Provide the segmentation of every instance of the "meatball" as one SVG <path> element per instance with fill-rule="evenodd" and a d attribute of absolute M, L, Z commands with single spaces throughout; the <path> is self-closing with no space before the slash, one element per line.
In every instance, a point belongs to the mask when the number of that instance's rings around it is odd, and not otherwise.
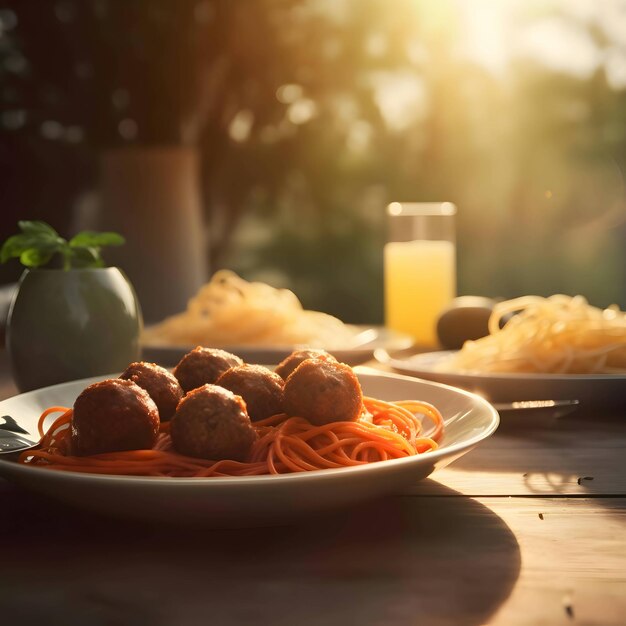
<path fill-rule="evenodd" d="M 187 392 L 207 384 L 213 384 L 221 374 L 231 367 L 243 365 L 243 360 L 235 355 L 219 349 L 206 348 L 198 346 L 183 357 L 174 369 L 174 375 L 178 380 L 183 390 Z"/>
<path fill-rule="evenodd" d="M 127 369 L 121 374 L 120 379 L 130 380 L 146 390 L 158 408 L 160 421 L 168 421 L 173 415 L 179 402 L 182 398 L 184 393 L 178 381 L 173 374 L 166 369 L 154 363 L 136 362 L 129 365 Z"/>
<path fill-rule="evenodd" d="M 73 454 L 82 456 L 117 451 L 152 448 L 157 438 L 160 422 L 158 409 L 148 392 L 132 381 L 119 379 L 109 379 L 90 385 L 79 395 L 74 404 L 71 422 L 71 445 Z"/>
<path fill-rule="evenodd" d="M 265 367 L 258 365 L 251 365 L 246 364 L 228 369 L 218 379 L 216 384 L 229 390 L 243 398 L 246 404 L 248 413 L 252 421 L 258 421 L 283 412 L 283 392 L 284 382 L 281 377 Z"/>
<path fill-rule="evenodd" d="M 336 358 L 324 350 L 310 348 L 308 349 L 301 349 L 293 352 L 277 365 L 274 371 L 285 380 L 298 365 L 305 360 L 310 359 L 316 359 L 336 362 Z"/>
<path fill-rule="evenodd" d="M 229 459 L 243 461 L 248 457 L 251 447 L 258 437 L 247 412 L 244 400 L 230 391 L 215 385 L 208 384 L 190 391 L 180 403 L 174 416 L 171 421 L 171 434 L 172 442 L 176 450 L 185 455 L 213 460 Z"/>
<path fill-rule="evenodd" d="M 363 405 L 363 396 L 359 381 L 350 366 L 338 362 L 310 359 L 302 362 L 287 379 L 284 390 L 284 408 L 287 415 L 304 417 L 313 424 L 321 425 L 337 421 L 354 421 L 360 416 Z"/>

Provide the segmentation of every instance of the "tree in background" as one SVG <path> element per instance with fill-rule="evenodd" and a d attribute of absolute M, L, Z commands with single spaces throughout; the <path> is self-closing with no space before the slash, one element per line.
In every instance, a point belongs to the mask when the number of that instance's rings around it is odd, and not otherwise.
<path fill-rule="evenodd" d="M 15 216 L 66 219 L 79 192 L 94 187 L 94 159 L 103 147 L 141 143 L 198 145 L 202 152 L 202 174 L 212 270 L 227 266 L 245 275 L 293 288 L 307 307 L 328 311 L 354 322 L 382 321 L 382 246 L 385 236 L 384 207 L 391 200 L 429 201 L 448 200 L 458 204 L 459 291 L 502 297 L 531 293 L 582 293 L 597 304 L 626 304 L 623 173 L 626 157 L 625 90 L 609 82 L 606 65 L 598 64 L 593 72 L 578 76 L 523 57 L 511 59 L 502 75 L 489 70 L 459 46 L 468 23 L 455 3 L 412 0 L 244 0 L 62 1 L 43 4 L 30 0 L 12 1 L 0 13 L 0 78 L 3 136 L 0 152 L 2 202 L 14 228 Z M 620 52 L 616 36 L 598 22 L 558 8 L 518 7 L 514 16 L 520 24 L 560 24 L 590 38 L 607 59 Z"/>

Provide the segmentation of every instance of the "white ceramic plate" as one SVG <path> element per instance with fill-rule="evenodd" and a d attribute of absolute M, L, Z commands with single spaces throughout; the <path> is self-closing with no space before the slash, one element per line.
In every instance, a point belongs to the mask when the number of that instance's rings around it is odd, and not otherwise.
<path fill-rule="evenodd" d="M 609 408 L 626 406 L 626 375 L 610 375 L 598 374 L 592 375 L 572 374 L 484 374 L 473 372 L 456 373 L 439 371 L 440 364 L 454 352 L 447 351 L 432 352 L 403 357 L 393 356 L 383 350 L 375 352 L 376 358 L 399 372 L 461 388 L 479 394 L 492 402 L 509 402 L 529 400 L 563 400 L 576 399 L 580 401 L 581 407 L 592 408 L 598 407 Z"/>
<path fill-rule="evenodd" d="M 364 362 L 372 357 L 375 350 L 381 348 L 389 350 L 402 350 L 413 346 L 413 340 L 410 336 L 390 330 L 381 326 L 356 326 L 355 344 L 339 349 L 328 349 L 339 361 L 353 365 Z M 245 362 L 254 363 L 277 364 L 299 346 L 293 346 L 210 345 L 210 347 L 220 348 L 240 356 Z M 183 345 L 179 346 L 148 344 L 143 346 L 143 359 L 155 362 L 168 366 L 174 366 L 188 352 L 197 346 L 193 345 Z"/>
<path fill-rule="evenodd" d="M 0 456 L 0 475 L 25 487 L 80 507 L 115 515 L 148 520 L 195 522 L 216 526 L 242 526 L 267 522 L 277 523 L 294 516 L 355 503 L 398 492 L 457 459 L 495 431 L 499 422 L 498 414 L 484 399 L 463 391 L 398 375 L 381 373 L 365 368 L 355 368 L 365 394 L 387 400 L 420 399 L 430 402 L 439 408 L 445 419 L 445 435 L 438 450 L 417 456 L 353 467 L 274 476 L 211 478 L 182 478 L 126 477 L 71 473 L 25 466 Z M 52 405 L 70 406 L 84 387 L 99 378 L 62 384 L 26 393 L 0 402 L 0 415 L 11 415 L 27 432 L 36 433 L 36 422 L 43 409 Z"/>

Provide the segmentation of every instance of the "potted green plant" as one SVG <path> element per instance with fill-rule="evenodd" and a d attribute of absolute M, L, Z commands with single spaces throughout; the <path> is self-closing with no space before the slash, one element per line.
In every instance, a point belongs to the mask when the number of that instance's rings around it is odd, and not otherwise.
<path fill-rule="evenodd" d="M 47 223 L 36 221 L 19 221 L 21 232 L 7 239 L 0 250 L 0 261 L 4 262 L 17 257 L 27 269 L 22 274 L 7 320 L 6 343 L 15 382 L 20 392 L 66 381 L 119 371 L 140 357 L 141 310 L 133 287 L 119 267 L 106 267 L 101 254 L 102 247 L 123 245 L 125 239 L 117 233 L 85 231 L 68 240 L 64 239 Z"/>

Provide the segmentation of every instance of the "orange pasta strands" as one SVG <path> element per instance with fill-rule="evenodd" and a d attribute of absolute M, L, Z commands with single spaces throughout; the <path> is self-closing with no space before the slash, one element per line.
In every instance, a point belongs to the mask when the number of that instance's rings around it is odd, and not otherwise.
<path fill-rule="evenodd" d="M 76 472 L 118 475 L 187 477 L 245 476 L 290 473 L 351 466 L 416 455 L 436 449 L 443 432 L 444 424 L 442 416 L 434 406 L 420 401 L 387 402 L 365 397 L 362 417 L 354 422 L 342 421 L 316 427 L 301 417 L 288 417 L 282 413 L 254 424 L 259 437 L 252 449 L 247 463 L 229 460 L 214 461 L 184 456 L 174 451 L 169 433 L 169 423 L 162 423 L 158 439 L 153 449 L 115 452 L 86 456 L 71 456 L 70 427 L 73 410 L 63 407 L 52 407 L 44 411 L 39 421 L 39 429 L 43 441 L 38 449 L 25 451 L 19 458 L 19 462 L 43 468 Z M 44 435 L 44 422 L 49 415 L 56 412 L 62 413 Z M 433 423 L 432 432 L 424 436 L 420 414 Z"/>

